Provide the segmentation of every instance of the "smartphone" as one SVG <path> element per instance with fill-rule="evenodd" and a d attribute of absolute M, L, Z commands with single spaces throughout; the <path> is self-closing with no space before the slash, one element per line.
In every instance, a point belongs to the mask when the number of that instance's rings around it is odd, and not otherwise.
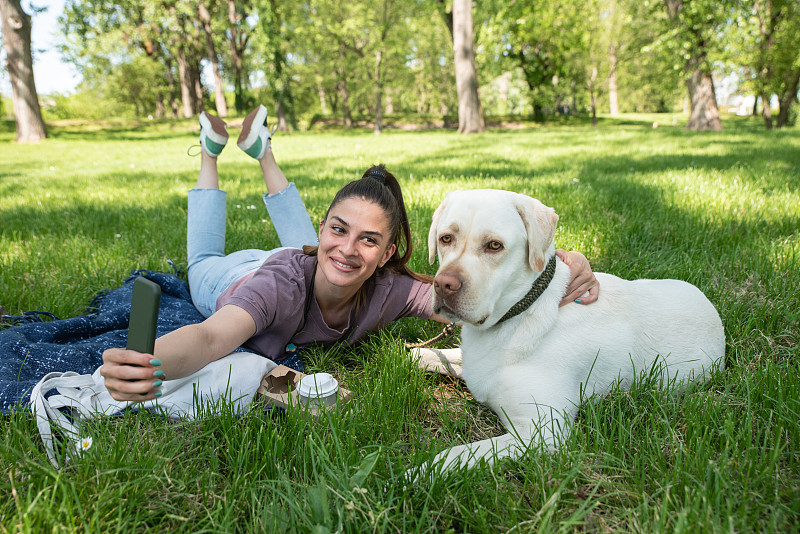
<path fill-rule="evenodd" d="M 126 349 L 153 355 L 156 336 L 156 331 L 161 295 L 161 286 L 141 276 L 134 280 L 127 342 Z"/>

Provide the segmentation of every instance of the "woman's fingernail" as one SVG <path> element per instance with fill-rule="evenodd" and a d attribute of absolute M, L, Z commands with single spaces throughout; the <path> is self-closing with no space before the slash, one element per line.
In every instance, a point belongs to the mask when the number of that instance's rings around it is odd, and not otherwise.
<path fill-rule="evenodd" d="M 162 380 L 157 380 L 153 382 L 152 386 L 155 388 L 160 387 L 162 384 Z"/>
<path fill-rule="evenodd" d="M 161 391 L 157 391 L 154 393 L 154 397 L 158 398 L 158 397 L 162 396 L 162 392 Z"/>
<path fill-rule="evenodd" d="M 163 363 L 158 359 L 151 359 L 149 363 L 153 366 L 159 366 Z"/>
<path fill-rule="evenodd" d="M 153 376 L 159 378 L 165 378 L 165 374 L 162 370 L 158 370 L 156 371 L 155 371 Z"/>
<path fill-rule="evenodd" d="M 580 304 L 581 304 L 581 300 L 579 299 L 575 299 L 574 302 Z"/>

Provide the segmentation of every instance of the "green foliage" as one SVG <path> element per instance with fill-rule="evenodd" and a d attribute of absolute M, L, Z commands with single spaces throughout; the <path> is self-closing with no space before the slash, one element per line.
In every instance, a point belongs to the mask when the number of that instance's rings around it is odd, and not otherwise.
<path fill-rule="evenodd" d="M 624 112 L 672 112 L 686 101 L 686 75 L 701 66 L 723 75 L 733 70 L 743 73 L 747 90 L 778 94 L 790 106 L 795 76 L 800 70 L 797 48 L 800 11 L 794 1 L 780 0 L 727 2 L 723 0 L 581 0 L 574 2 L 507 0 L 484 0 L 473 5 L 477 63 L 483 107 L 489 115 L 536 115 L 537 120 L 569 107 L 571 114 L 585 114 L 594 103 L 600 112 L 608 111 L 609 79 L 615 73 L 620 109 Z M 439 124 L 457 113 L 452 37 L 444 21 L 449 2 L 424 0 L 374 2 L 363 0 L 340 2 L 329 0 L 235 0 L 231 13 L 227 1 L 206 0 L 213 40 L 226 86 L 240 115 L 262 101 L 275 117 L 278 105 L 292 128 L 356 122 L 356 126 L 373 122 L 380 103 L 386 115 L 417 113 Z M 208 86 L 197 103 L 194 82 L 208 58 L 198 14 L 199 0 L 140 0 L 108 1 L 68 0 L 62 20 L 65 58 L 80 69 L 93 97 L 107 100 L 118 115 L 162 116 L 181 107 L 181 61 L 185 60 L 190 113 L 198 113 L 202 102 L 213 109 Z"/>
<path fill-rule="evenodd" d="M 95 88 L 83 88 L 79 87 L 74 94 L 55 94 L 51 96 L 56 105 L 43 110 L 46 120 L 61 119 L 105 120 L 111 118 L 135 118 L 135 108 L 126 101 L 121 102 L 109 97 L 107 93 Z"/>
<path fill-rule="evenodd" d="M 528 87 L 521 69 L 517 68 L 511 71 L 507 71 L 481 87 L 480 92 L 482 97 L 481 103 L 485 113 L 490 116 L 523 115 L 527 115 L 531 109 L 531 102 Z"/>
<path fill-rule="evenodd" d="M 800 76 L 800 53 L 796 44 L 800 41 L 800 6 L 796 2 L 784 0 L 769 0 L 762 2 L 748 0 L 744 5 L 736 24 L 736 29 L 729 32 L 728 37 L 732 44 L 726 58 L 730 64 L 738 66 L 745 75 L 744 84 L 746 89 L 754 92 L 757 96 L 774 94 L 778 96 L 781 107 L 790 106 L 795 102 L 798 88 L 797 80 Z M 788 124 L 793 124 L 791 110 L 784 110 L 785 116 L 782 120 L 786 120 Z"/>

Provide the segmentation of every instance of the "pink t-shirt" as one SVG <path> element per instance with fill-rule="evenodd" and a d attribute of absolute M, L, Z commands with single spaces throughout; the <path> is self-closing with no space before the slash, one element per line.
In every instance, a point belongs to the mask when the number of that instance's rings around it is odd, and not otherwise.
<path fill-rule="evenodd" d="M 255 322 L 257 331 L 243 346 L 277 361 L 285 357 L 285 347 L 290 342 L 299 347 L 320 343 L 344 341 L 351 346 L 369 331 L 374 331 L 399 318 L 410 316 L 428 319 L 432 315 L 431 300 L 432 285 L 387 271 L 376 276 L 373 284 L 369 284 L 365 301 L 358 314 L 352 309 L 347 325 L 341 330 L 330 328 L 325 322 L 316 301 L 312 296 L 308 314 L 303 325 L 307 294 L 313 277 L 315 257 L 307 255 L 298 249 L 288 249 L 273 254 L 254 272 L 241 278 L 222 293 L 216 303 L 216 310 L 228 304 L 236 305 L 249 313 Z"/>

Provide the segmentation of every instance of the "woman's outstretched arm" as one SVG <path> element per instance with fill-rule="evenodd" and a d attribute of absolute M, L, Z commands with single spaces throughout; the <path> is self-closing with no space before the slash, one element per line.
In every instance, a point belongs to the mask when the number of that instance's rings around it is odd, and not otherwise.
<path fill-rule="evenodd" d="M 114 399 L 122 401 L 143 401 L 155 398 L 162 381 L 184 377 L 199 370 L 209 363 L 228 355 L 256 333 L 255 323 L 249 313 L 235 305 L 226 305 L 201 323 L 185 326 L 157 339 L 153 356 L 125 349 L 109 349 L 104 352 L 101 374 L 105 379 L 105 385 Z"/>

